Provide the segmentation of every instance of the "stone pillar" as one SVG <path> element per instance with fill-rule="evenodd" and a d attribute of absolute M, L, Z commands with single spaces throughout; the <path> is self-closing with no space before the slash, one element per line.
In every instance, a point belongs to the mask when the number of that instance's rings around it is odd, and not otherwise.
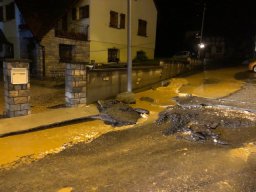
<path fill-rule="evenodd" d="M 4 81 L 4 88 L 5 110 L 5 115 L 8 117 L 12 117 L 23 116 L 31 114 L 30 101 L 30 92 L 29 71 L 29 60 L 19 60 L 9 59 L 4 61 L 3 67 Z"/>
<path fill-rule="evenodd" d="M 73 107 L 81 105 L 86 104 L 87 100 L 86 87 L 86 66 L 84 63 L 80 63 L 72 64 L 68 63 L 70 64 L 66 64 L 65 84 L 65 94 L 66 106 L 71 107 Z"/>

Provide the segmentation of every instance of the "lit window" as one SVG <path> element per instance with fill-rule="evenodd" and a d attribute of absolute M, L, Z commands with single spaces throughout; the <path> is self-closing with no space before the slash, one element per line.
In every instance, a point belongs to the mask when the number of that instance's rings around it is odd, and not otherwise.
<path fill-rule="evenodd" d="M 80 7 L 79 10 L 79 17 L 80 19 L 89 18 L 89 5 L 85 5 L 87 6 Z"/>
<path fill-rule="evenodd" d="M 141 36 L 147 36 L 147 21 L 139 19 L 138 22 L 138 35 Z"/>

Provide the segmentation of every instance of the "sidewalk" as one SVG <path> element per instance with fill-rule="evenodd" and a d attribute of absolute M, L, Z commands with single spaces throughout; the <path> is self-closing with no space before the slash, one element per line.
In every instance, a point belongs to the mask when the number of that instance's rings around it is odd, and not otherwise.
<path fill-rule="evenodd" d="M 56 109 L 49 111 L 33 114 L 32 114 L 28 116 L 24 116 L 12 118 L 8 118 L 0 119 L 0 137 L 8 136 L 9 135 L 16 134 L 33 130 L 46 128 L 47 127 L 78 120 L 84 119 L 89 116 L 98 114 L 99 113 L 97 107 L 94 105 L 90 105 L 88 106 L 73 108 L 68 108 Z"/>

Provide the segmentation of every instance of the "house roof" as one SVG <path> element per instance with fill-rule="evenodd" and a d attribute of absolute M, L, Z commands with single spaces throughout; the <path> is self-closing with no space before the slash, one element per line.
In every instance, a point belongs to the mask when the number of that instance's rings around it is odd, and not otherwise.
<path fill-rule="evenodd" d="M 19 9 L 24 19 L 26 24 L 33 34 L 36 39 L 36 40 L 41 41 L 42 38 L 55 26 L 57 22 L 78 0 L 15 0 L 15 2 Z"/>

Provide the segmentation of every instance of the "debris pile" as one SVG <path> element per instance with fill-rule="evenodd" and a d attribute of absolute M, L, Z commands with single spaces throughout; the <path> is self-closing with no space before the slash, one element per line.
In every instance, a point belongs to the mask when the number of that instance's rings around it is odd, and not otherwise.
<path fill-rule="evenodd" d="M 104 101 L 100 100 L 97 102 L 97 106 L 100 113 L 99 115 L 92 116 L 89 118 L 94 119 L 98 119 L 102 120 L 107 124 L 114 126 L 114 127 L 119 126 L 129 125 L 136 124 L 137 120 L 142 116 L 145 114 L 149 114 L 149 111 L 145 109 L 139 108 L 133 108 L 129 106 L 129 105 L 117 100 L 108 100 Z"/>
<path fill-rule="evenodd" d="M 157 122 L 156 120 L 157 125 L 163 125 L 164 127 L 163 134 L 167 136 L 168 135 L 174 135 L 175 133 L 177 139 L 183 139 L 191 141 L 203 142 L 208 141 L 218 144 L 225 145 L 229 143 L 220 138 L 220 128 L 234 128 L 251 127 L 256 125 L 255 118 L 249 117 L 245 114 L 240 113 L 235 111 L 222 110 L 216 109 L 206 106 L 195 106 L 191 107 L 187 106 L 186 107 L 177 105 L 178 106 L 170 107 L 160 113 Z"/>

